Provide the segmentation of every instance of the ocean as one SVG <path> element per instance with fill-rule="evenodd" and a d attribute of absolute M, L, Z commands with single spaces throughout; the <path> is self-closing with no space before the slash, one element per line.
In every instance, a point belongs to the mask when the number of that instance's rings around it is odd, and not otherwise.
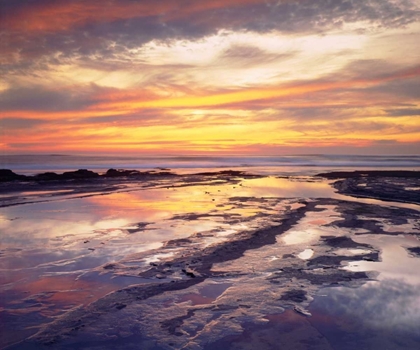
<path fill-rule="evenodd" d="M 36 174 L 41 172 L 52 171 L 58 172 L 81 169 L 87 169 L 99 172 L 103 172 L 111 168 L 145 170 L 160 168 L 168 168 L 180 173 L 190 172 L 194 169 L 242 169 L 259 168 L 258 171 L 266 174 L 287 173 L 302 173 L 310 175 L 320 171 L 326 171 L 358 169 L 363 170 L 380 168 L 381 170 L 390 169 L 420 170 L 420 155 L 321 155 L 257 156 L 116 156 L 78 155 L 44 154 L 42 155 L 0 155 L 0 168 L 13 170 L 15 172 L 28 175 Z"/>

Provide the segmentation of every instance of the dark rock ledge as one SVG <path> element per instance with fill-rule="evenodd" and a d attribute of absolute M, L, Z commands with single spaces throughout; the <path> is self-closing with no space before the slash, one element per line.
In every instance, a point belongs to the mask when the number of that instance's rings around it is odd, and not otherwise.
<path fill-rule="evenodd" d="M 177 176 L 173 173 L 168 171 L 141 171 L 133 170 L 113 169 L 109 169 L 105 174 L 101 174 L 85 169 L 81 169 L 74 171 L 70 171 L 59 174 L 52 172 L 47 172 L 31 176 L 22 175 L 14 173 L 11 169 L 0 169 L 0 182 L 21 181 L 46 181 L 69 180 L 80 180 L 100 178 L 130 177 L 135 178 L 149 176 Z"/>
<path fill-rule="evenodd" d="M 420 204 L 420 171 L 411 171 L 394 170 L 390 171 L 364 171 L 320 173 L 316 176 L 332 180 L 338 180 L 333 183 L 333 187 L 337 189 L 338 193 L 348 195 L 359 198 L 369 198 L 387 201 L 411 203 Z"/>

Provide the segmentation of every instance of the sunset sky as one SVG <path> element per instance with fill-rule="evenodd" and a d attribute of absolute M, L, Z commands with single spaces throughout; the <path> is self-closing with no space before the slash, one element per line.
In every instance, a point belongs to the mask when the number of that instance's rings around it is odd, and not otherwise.
<path fill-rule="evenodd" d="M 420 0 L 86 0 L 0 0 L 0 147 L 2 153 L 137 154 L 204 154 L 269 155 L 322 153 L 335 154 L 420 154 Z"/>

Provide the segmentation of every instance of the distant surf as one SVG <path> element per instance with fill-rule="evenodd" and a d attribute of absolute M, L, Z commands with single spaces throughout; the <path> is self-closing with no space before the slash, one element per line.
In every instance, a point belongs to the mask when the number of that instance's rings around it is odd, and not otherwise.
<path fill-rule="evenodd" d="M 9 169 L 25 174 L 34 174 L 46 171 L 63 171 L 79 169 L 89 169 L 99 171 L 105 171 L 110 168 L 135 169 L 139 170 L 161 168 L 177 169 L 181 170 L 231 168 L 251 168 L 255 167 L 277 169 L 281 171 L 297 171 L 300 167 L 300 171 L 308 172 L 310 168 L 326 168 L 330 170 L 346 168 L 361 169 L 371 169 L 380 168 L 420 170 L 420 155 L 414 155 L 301 155 L 279 156 L 113 156 L 91 155 L 78 155 L 45 154 L 41 155 L 0 155 L 0 168 Z"/>

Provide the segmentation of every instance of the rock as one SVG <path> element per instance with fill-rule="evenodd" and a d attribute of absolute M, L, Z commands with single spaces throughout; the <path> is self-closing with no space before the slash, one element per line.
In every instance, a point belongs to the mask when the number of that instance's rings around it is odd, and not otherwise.
<path fill-rule="evenodd" d="M 45 172 L 47 173 L 43 173 L 35 175 L 33 178 L 36 180 L 44 181 L 59 180 L 62 178 L 61 175 L 58 174 L 53 172 Z"/>
<path fill-rule="evenodd" d="M 407 249 L 410 253 L 411 255 L 420 257 L 420 247 L 413 247 L 411 248 L 407 248 Z"/>
<path fill-rule="evenodd" d="M 23 175 L 19 175 L 15 173 L 9 169 L 0 169 L 0 182 L 4 182 L 20 180 L 26 180 L 27 178 L 27 177 Z"/>
<path fill-rule="evenodd" d="M 187 276 L 193 278 L 198 277 L 196 276 L 200 274 L 196 274 L 198 273 L 188 268 L 186 269 L 182 269 L 182 272 Z"/>
<path fill-rule="evenodd" d="M 128 305 L 121 303 L 117 303 L 115 306 L 116 309 L 120 310 L 126 307 Z"/>
<path fill-rule="evenodd" d="M 316 176 L 320 176 L 338 180 L 333 183 L 333 187 L 338 190 L 338 193 L 343 194 L 350 195 L 354 197 L 371 198 L 388 201 L 414 203 L 420 204 L 420 190 L 418 189 L 420 184 L 420 171 L 396 171 L 366 171 L 344 172 L 320 174 Z"/>
<path fill-rule="evenodd" d="M 370 177 L 392 177 L 415 178 L 420 178 L 420 171 L 392 170 L 372 170 L 368 171 L 356 171 L 350 172 L 346 171 L 338 172 L 320 173 L 315 176 L 322 177 L 329 179 L 349 178 Z"/>
<path fill-rule="evenodd" d="M 124 177 L 129 176 L 142 174 L 138 171 L 134 170 L 113 169 L 111 168 L 102 176 L 107 177 Z"/>
<path fill-rule="evenodd" d="M 105 269 L 114 269 L 117 265 L 113 263 L 110 263 L 105 265 L 102 267 Z"/>
<path fill-rule="evenodd" d="M 312 315 L 309 311 L 302 308 L 298 306 L 295 306 L 294 309 L 294 311 L 298 313 L 308 317 L 312 316 Z"/>
<path fill-rule="evenodd" d="M 347 248 L 359 248 L 361 247 L 372 248 L 369 244 L 358 243 L 354 241 L 350 238 L 346 236 L 321 236 L 321 239 L 328 245 L 332 247 Z"/>
<path fill-rule="evenodd" d="M 280 300 L 288 300 L 299 303 L 304 301 L 308 299 L 307 298 L 306 296 L 307 292 L 303 290 L 292 290 L 288 291 L 281 296 Z"/>
<path fill-rule="evenodd" d="M 83 179 L 98 178 L 100 175 L 92 171 L 85 169 L 80 169 L 76 171 L 64 172 L 61 176 L 62 179 Z"/>

